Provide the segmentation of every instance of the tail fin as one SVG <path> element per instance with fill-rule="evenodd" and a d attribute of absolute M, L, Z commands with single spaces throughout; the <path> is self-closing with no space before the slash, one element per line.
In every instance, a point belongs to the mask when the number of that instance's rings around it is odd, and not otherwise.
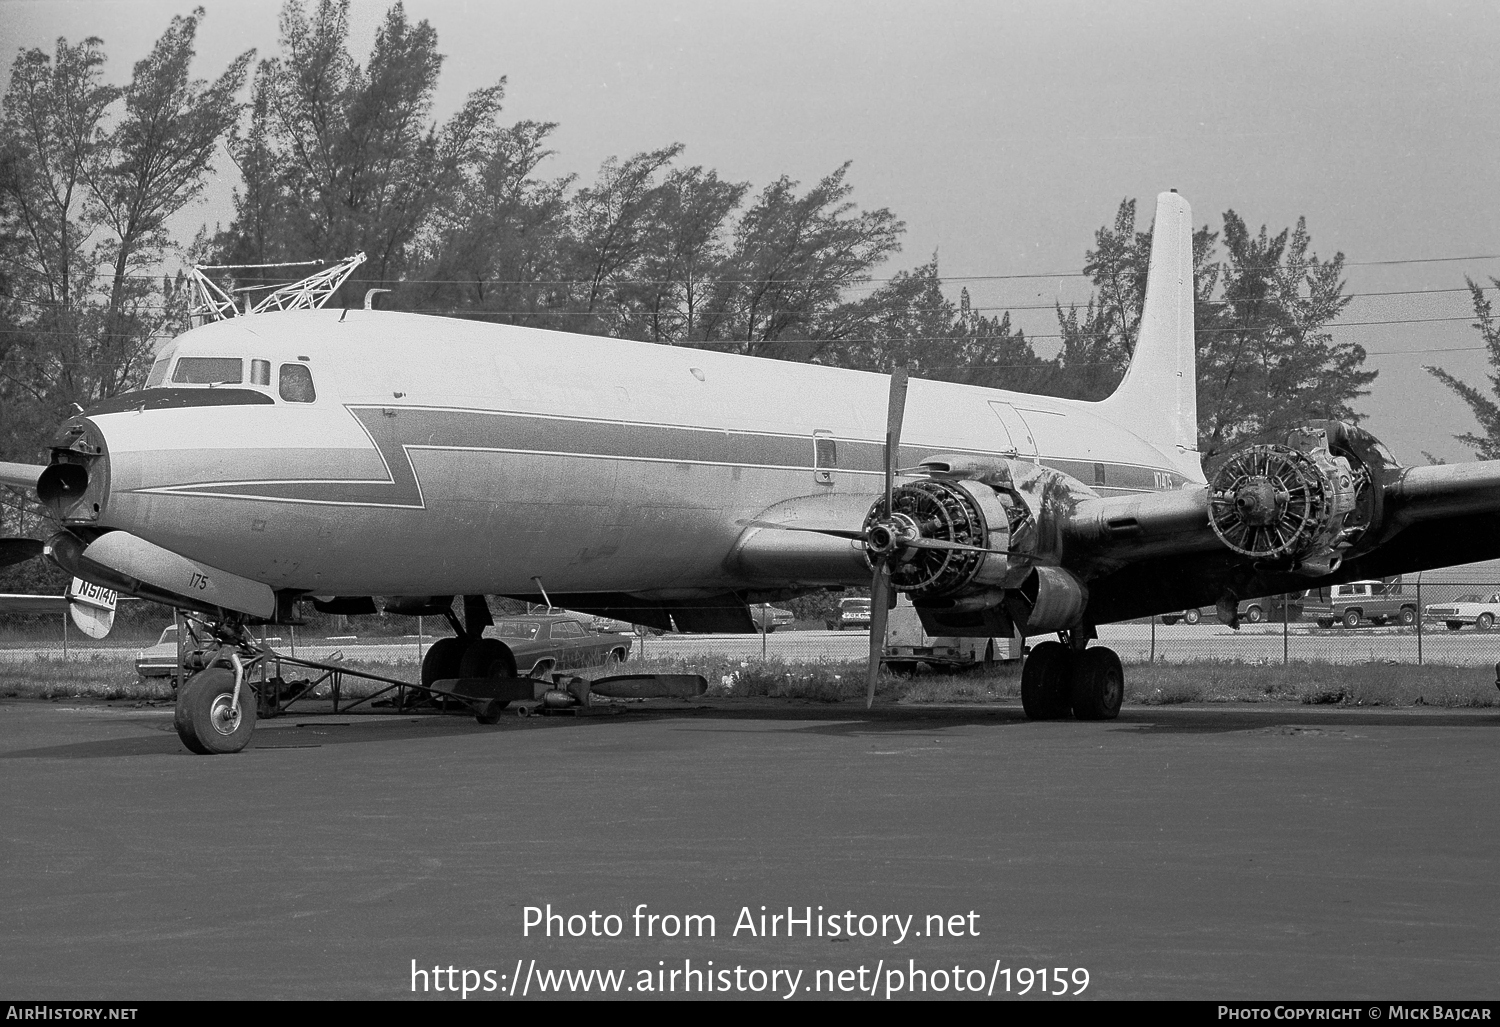
<path fill-rule="evenodd" d="M 1188 479 L 1201 482 L 1203 475 L 1198 451 L 1192 236 L 1193 228 L 1190 204 L 1174 191 L 1158 195 L 1146 292 L 1138 339 L 1129 368 L 1115 392 L 1101 403 L 1101 412 L 1157 447 Z"/>

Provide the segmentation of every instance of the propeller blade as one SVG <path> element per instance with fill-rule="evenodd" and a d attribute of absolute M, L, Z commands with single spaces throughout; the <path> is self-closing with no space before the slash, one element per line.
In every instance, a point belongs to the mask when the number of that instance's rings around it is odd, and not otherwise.
<path fill-rule="evenodd" d="M 891 377 L 888 410 L 885 462 L 885 482 L 886 516 L 892 516 L 893 491 L 898 462 L 908 382 L 908 374 L 905 366 L 894 368 Z"/>
<path fill-rule="evenodd" d="M 44 543 L 39 540 L 24 538 L 2 538 L 0 542 L 0 568 L 24 562 L 42 555 L 44 548 Z"/>
<path fill-rule="evenodd" d="M 879 557 L 874 560 L 872 587 L 869 661 L 867 672 L 867 709 L 872 708 L 885 640 L 889 608 L 890 578 L 888 563 L 884 557 Z"/>
<path fill-rule="evenodd" d="M 921 538 L 903 540 L 900 544 L 905 547 L 920 549 L 943 550 L 986 553 L 994 552 L 1001 553 L 1008 553 L 1008 550 L 992 550 L 981 547 L 944 540 Z"/>
<path fill-rule="evenodd" d="M 734 523 L 740 526 L 777 530 L 782 530 L 815 533 L 859 541 L 865 539 L 865 533 L 861 530 L 806 527 L 788 524 L 755 520 L 738 520 Z"/>

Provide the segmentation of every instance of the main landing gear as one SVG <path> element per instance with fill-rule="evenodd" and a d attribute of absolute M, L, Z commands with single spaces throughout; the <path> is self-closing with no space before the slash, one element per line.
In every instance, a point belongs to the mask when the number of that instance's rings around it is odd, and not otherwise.
<path fill-rule="evenodd" d="M 483 595 L 464 596 L 464 618 L 462 623 L 450 608 L 446 616 L 455 633 L 454 637 L 440 639 L 433 643 L 423 658 L 420 680 L 423 689 L 431 688 L 439 680 L 464 678 L 515 678 L 517 674 L 516 662 L 510 648 L 499 639 L 482 637 L 484 628 L 494 623 Z M 492 699 L 477 707 L 475 715 L 480 723 L 495 723 L 510 700 Z M 431 697 L 432 693 L 415 692 L 417 697 Z"/>
<path fill-rule="evenodd" d="M 1071 712 L 1078 720 L 1111 720 L 1117 717 L 1123 700 L 1124 682 L 1122 665 L 1116 653 L 1107 647 L 1084 648 L 1088 639 L 1082 631 L 1059 632 L 1061 641 L 1042 642 L 1032 648 L 1024 663 L 1022 675 L 1022 704 L 1028 718 L 1035 720 L 1064 718 Z"/>

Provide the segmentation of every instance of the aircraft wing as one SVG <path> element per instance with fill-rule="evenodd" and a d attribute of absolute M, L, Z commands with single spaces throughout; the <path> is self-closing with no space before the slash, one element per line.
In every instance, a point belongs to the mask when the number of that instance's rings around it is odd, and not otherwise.
<path fill-rule="evenodd" d="M 15 594 L 0 594 L 0 614 L 22 614 L 61 613 L 68 611 L 69 603 L 67 597 L 59 595 Z"/>
<path fill-rule="evenodd" d="M 1080 550 L 1069 563 L 1089 579 L 1089 615 L 1100 623 L 1219 602 L 1222 598 L 1282 594 L 1363 579 L 1388 578 L 1421 570 L 1500 557 L 1500 460 L 1468 464 L 1404 467 L 1366 463 L 1357 469 L 1352 508 L 1342 513 L 1323 512 L 1324 519 L 1337 522 L 1319 531 L 1314 517 L 1303 524 L 1300 541 L 1278 553 L 1268 536 L 1244 553 L 1246 538 L 1215 529 L 1214 520 L 1235 521 L 1234 502 L 1243 500 L 1230 476 L 1220 475 L 1206 487 L 1138 497 L 1120 497 L 1081 503 L 1070 521 L 1070 534 Z M 1285 513 L 1279 522 L 1268 509 L 1262 518 L 1274 527 L 1287 528 Z M 1347 461 L 1355 458 L 1350 448 L 1333 447 Z"/>
<path fill-rule="evenodd" d="M 44 466 L 0 461 L 0 485 L 6 485 L 23 489 L 34 489 L 41 474 L 46 469 Z"/>

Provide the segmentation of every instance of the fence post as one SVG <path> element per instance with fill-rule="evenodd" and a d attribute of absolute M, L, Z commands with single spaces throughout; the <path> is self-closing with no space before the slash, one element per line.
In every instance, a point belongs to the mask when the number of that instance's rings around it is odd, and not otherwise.
<path fill-rule="evenodd" d="M 1416 587 L 1416 618 L 1418 661 L 1420 667 L 1423 663 L 1423 613 L 1421 580 L 1419 575 Z"/>
<path fill-rule="evenodd" d="M 1289 612 L 1290 594 L 1284 594 L 1281 598 L 1283 606 L 1283 662 L 1284 666 L 1289 665 Z"/>
<path fill-rule="evenodd" d="M 1156 615 L 1152 615 L 1150 619 L 1150 662 L 1154 664 L 1156 644 L 1156 623 L 1157 619 Z"/>

